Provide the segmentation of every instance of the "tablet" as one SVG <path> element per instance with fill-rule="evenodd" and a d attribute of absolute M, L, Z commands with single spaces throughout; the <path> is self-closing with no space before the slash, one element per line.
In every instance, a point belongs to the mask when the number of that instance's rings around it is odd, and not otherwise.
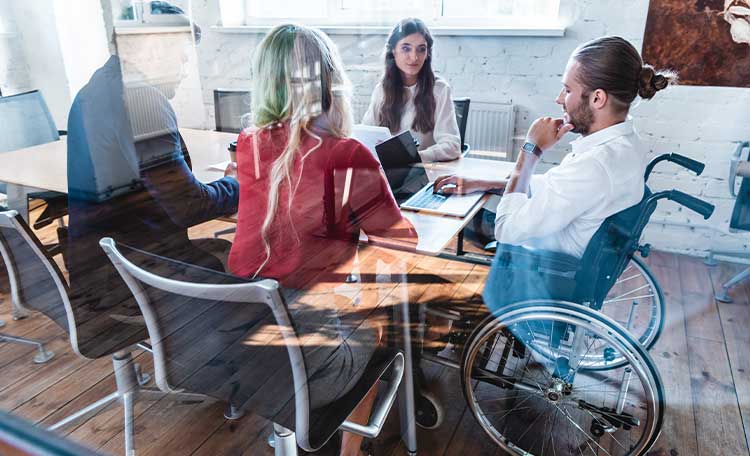
<path fill-rule="evenodd" d="M 421 158 L 417 150 L 419 143 L 412 135 L 410 131 L 406 130 L 375 146 L 377 154 L 384 169 L 395 168 L 402 167 L 421 162 Z"/>

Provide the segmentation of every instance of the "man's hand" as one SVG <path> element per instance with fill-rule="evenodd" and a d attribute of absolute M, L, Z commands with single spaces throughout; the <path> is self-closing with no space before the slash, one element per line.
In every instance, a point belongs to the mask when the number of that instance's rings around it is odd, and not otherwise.
<path fill-rule="evenodd" d="M 563 119 L 559 118 L 543 117 L 535 120 L 532 124 L 526 136 L 526 141 L 537 145 L 542 151 L 546 151 L 557 143 L 563 136 L 575 127 L 571 124 L 564 124 Z"/>
<path fill-rule="evenodd" d="M 455 175 L 445 175 L 437 178 L 433 185 L 433 191 L 448 194 L 457 194 L 461 195 L 475 192 L 502 189 L 505 185 L 505 181 L 490 181 L 468 178 Z"/>
<path fill-rule="evenodd" d="M 237 179 L 237 166 L 236 162 L 230 162 L 227 166 L 225 170 L 224 175 L 225 177 L 229 176 L 235 178 L 233 179 Z"/>

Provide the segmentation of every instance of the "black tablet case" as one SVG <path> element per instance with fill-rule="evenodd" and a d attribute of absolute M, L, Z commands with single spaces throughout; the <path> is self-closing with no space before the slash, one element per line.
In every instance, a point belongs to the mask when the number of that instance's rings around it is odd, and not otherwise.
<path fill-rule="evenodd" d="M 421 162 L 420 156 L 417 150 L 419 143 L 412 135 L 410 131 L 406 130 L 377 145 L 376 150 L 377 154 L 384 169 L 397 168 L 407 166 L 411 164 Z"/>

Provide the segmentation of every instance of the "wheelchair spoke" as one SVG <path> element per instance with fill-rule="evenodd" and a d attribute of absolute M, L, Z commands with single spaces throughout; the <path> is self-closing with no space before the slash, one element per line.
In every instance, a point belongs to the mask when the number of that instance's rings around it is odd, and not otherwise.
<path fill-rule="evenodd" d="M 603 304 L 609 304 L 617 302 L 630 301 L 631 301 L 648 298 L 652 298 L 656 295 L 652 293 L 651 294 L 635 296 L 633 297 L 629 297 L 618 299 L 610 299 L 603 301 Z"/>
<path fill-rule="evenodd" d="M 645 453 L 652 443 L 658 427 L 657 416 L 660 411 L 650 374 L 655 368 L 639 366 L 647 357 L 634 338 L 591 312 L 580 312 L 581 307 L 563 304 L 554 306 L 544 305 L 537 311 L 526 307 L 508 312 L 505 321 L 502 314 L 486 322 L 492 326 L 479 330 L 464 351 L 462 365 L 472 369 L 464 369 L 464 390 L 471 412 L 485 431 L 499 445 L 512 454 L 541 456 L 563 454 L 629 456 Z M 593 362 L 606 366 L 613 353 L 621 358 L 620 364 L 605 370 L 591 370 L 586 367 Z"/>
<path fill-rule="evenodd" d="M 606 302 L 613 302 L 619 300 L 624 297 L 632 294 L 643 289 L 651 287 L 650 286 L 650 284 L 646 284 L 641 286 L 615 297 L 605 301 Z M 627 298 L 630 299 L 634 299 L 632 298 Z"/>
<path fill-rule="evenodd" d="M 568 417 L 568 422 L 572 424 L 574 428 L 580 432 L 587 438 L 586 442 L 592 441 L 593 443 L 608 455 L 612 456 L 605 448 L 600 445 L 596 439 L 587 433 L 576 423 L 575 419 L 559 406 L 556 406 L 567 419 Z"/>
<path fill-rule="evenodd" d="M 633 279 L 641 276 L 640 274 L 636 274 L 625 278 L 618 279 L 615 283 L 615 285 L 617 285 Z"/>

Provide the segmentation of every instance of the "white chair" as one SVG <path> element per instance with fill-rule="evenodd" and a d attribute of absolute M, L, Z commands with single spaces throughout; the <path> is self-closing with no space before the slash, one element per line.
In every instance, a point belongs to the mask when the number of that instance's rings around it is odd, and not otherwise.
<path fill-rule="evenodd" d="M 162 257 L 117 243 L 110 238 L 103 238 L 100 244 L 134 295 L 143 314 L 153 348 L 156 383 L 162 391 L 190 391 L 228 402 L 230 415 L 238 415 L 240 410 L 249 410 L 274 422 L 275 455 L 297 455 L 297 445 L 307 451 L 316 451 L 339 429 L 372 438 L 378 435 L 396 397 L 404 371 L 404 355 L 393 349 L 376 350 L 352 388 L 331 403 L 321 405 L 316 395 L 328 393 L 315 386 L 315 378 L 327 370 L 327 355 L 338 348 L 307 342 L 314 336 L 316 324 L 306 317 L 325 323 L 329 318 L 324 314 L 313 309 L 291 313 L 275 280 L 248 280 Z M 379 379 L 387 379 L 388 385 L 375 406 L 368 424 L 363 426 L 345 419 Z M 344 387 L 333 382 L 322 386 L 327 390 Z M 299 312 L 307 316 L 301 321 Z"/>
<path fill-rule="evenodd" d="M 149 380 L 147 375 L 142 375 L 138 364 L 133 362 L 131 352 L 148 337 L 142 319 L 137 311 L 124 315 L 125 308 L 116 306 L 102 307 L 89 305 L 83 300 L 71 300 L 67 284 L 55 262 L 51 260 L 40 242 L 22 218 L 14 211 L 0 212 L 0 244 L 6 264 L 11 264 L 13 278 L 12 284 L 25 308 L 43 313 L 68 333 L 72 349 L 78 355 L 88 359 L 96 359 L 111 355 L 117 390 L 51 426 L 49 430 L 55 430 L 100 410 L 115 401 L 122 405 L 125 419 L 125 440 L 126 454 L 130 455 L 134 452 L 133 433 L 134 400 L 159 400 L 165 396 L 161 390 L 142 386 Z M 205 396 L 186 394 L 169 394 L 170 399 L 178 400 L 201 401 Z"/>
<path fill-rule="evenodd" d="M 736 199 L 729 226 L 730 232 L 750 231 L 750 141 L 739 142 L 730 163 L 729 182 L 729 191 Z M 731 289 L 744 280 L 750 277 L 750 266 L 725 282 L 715 295 L 715 300 L 726 303 L 732 303 L 733 299 L 729 293 Z M 750 257 L 750 254 L 734 251 L 711 251 L 706 261 L 707 265 L 714 267 L 717 263 L 712 256 L 721 255 L 743 257 Z M 737 176 L 741 178 L 739 192 L 734 191 Z M 741 159 L 744 150 L 748 150 L 749 155 L 745 160 Z"/>

